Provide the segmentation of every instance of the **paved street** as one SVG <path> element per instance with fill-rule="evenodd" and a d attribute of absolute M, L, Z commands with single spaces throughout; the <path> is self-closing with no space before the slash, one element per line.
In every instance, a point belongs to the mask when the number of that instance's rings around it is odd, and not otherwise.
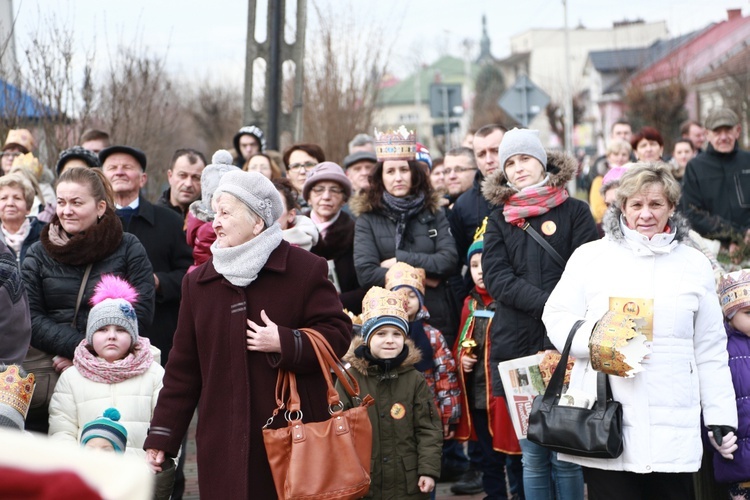
<path fill-rule="evenodd" d="M 197 420 L 195 416 L 189 430 L 185 471 L 186 477 L 186 488 L 184 498 L 186 500 L 195 500 L 199 499 L 196 457 L 195 432 Z M 438 483 L 437 488 L 437 494 L 436 498 L 440 500 L 477 500 L 483 498 L 484 495 L 464 496 L 453 495 L 450 491 L 451 483 Z"/>

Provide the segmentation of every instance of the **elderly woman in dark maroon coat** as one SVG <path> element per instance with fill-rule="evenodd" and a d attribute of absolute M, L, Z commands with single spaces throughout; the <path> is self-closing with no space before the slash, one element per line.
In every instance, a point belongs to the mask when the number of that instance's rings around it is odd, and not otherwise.
<path fill-rule="evenodd" d="M 224 174 L 214 196 L 216 242 L 211 247 L 213 258 L 185 277 L 178 325 L 160 396 L 144 447 L 153 471 L 161 470 L 165 459 L 175 456 L 197 405 L 200 413 L 196 438 L 201 498 L 276 498 L 276 493 L 262 438 L 262 428 L 276 407 L 274 392 L 278 369 L 282 368 L 296 372 L 305 421 L 319 421 L 328 418 L 325 386 L 313 348 L 298 328 L 314 328 L 325 336 L 340 357 L 346 352 L 351 338 L 351 322 L 343 312 L 334 287 L 327 278 L 328 269 L 325 260 L 283 241 L 277 220 L 283 211 L 280 196 L 269 180 L 259 173 L 237 171 Z M 286 425 L 285 419 L 275 419 L 272 428 Z"/>

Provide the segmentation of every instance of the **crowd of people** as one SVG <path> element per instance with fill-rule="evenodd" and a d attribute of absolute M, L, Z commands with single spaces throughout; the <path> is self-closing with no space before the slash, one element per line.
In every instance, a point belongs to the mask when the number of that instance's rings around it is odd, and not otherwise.
<path fill-rule="evenodd" d="M 750 153 L 740 149 L 741 122 L 733 110 L 711 110 L 704 125 L 687 121 L 679 139 L 667 140 L 652 126 L 634 132 L 624 120 L 614 123 L 605 153 L 585 174 L 591 187 L 586 200 L 569 194 L 567 187 L 580 171 L 577 159 L 564 152 L 545 149 L 536 131 L 489 124 L 468 135 L 466 143 L 434 159 L 406 128 L 352 138 L 346 158 L 331 160 L 318 144 L 295 143 L 282 152 L 268 151 L 263 129 L 248 124 L 210 158 L 192 147 L 176 150 L 167 171 L 167 188 L 154 203 L 142 194 L 148 179 L 146 153 L 131 145 L 113 144 L 105 131 L 90 130 L 49 169 L 35 157 L 35 140 L 29 129 L 10 130 L 2 151 L 0 185 L 0 376 L 0 426 L 48 435 L 50 441 L 129 456 L 153 473 L 153 498 L 182 498 L 186 433 L 197 410 L 198 485 L 204 498 L 275 498 L 277 490 L 260 433 L 267 421 L 277 404 L 274 392 L 279 369 L 295 372 L 305 421 L 328 419 L 326 388 L 314 350 L 301 328 L 319 331 L 376 403 L 367 410 L 374 429 L 370 498 L 434 498 L 436 482 L 450 481 L 453 494 L 484 494 L 487 499 L 573 500 L 615 498 L 750 498 L 750 418 L 746 417 L 750 316 L 750 271 L 740 268 L 750 242 Z M 606 327 L 608 314 L 625 312 L 640 319 L 649 352 L 634 377 L 608 375 L 613 399 L 623 404 L 624 453 L 611 460 L 556 453 L 517 434 L 497 364 L 562 348 L 573 324 L 581 323 L 572 340 L 570 389 L 596 395 L 597 359 L 590 341 Z M 339 387 L 344 407 L 357 404 Z"/>

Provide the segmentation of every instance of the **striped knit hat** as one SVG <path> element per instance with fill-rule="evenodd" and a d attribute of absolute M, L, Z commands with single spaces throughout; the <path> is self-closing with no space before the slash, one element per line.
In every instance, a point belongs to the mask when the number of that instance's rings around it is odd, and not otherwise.
<path fill-rule="evenodd" d="M 127 440 L 127 431 L 125 427 L 119 423 L 120 417 L 120 412 L 115 408 L 109 408 L 104 411 L 103 416 L 91 421 L 84 425 L 82 432 L 80 442 L 83 446 L 90 440 L 94 438 L 103 438 L 110 442 L 116 451 L 121 453 L 125 451 Z"/>

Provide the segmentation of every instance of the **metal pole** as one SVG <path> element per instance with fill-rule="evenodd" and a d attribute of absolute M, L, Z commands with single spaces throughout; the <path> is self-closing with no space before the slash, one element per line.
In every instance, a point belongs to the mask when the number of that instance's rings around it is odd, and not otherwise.
<path fill-rule="evenodd" d="M 449 107 L 448 88 L 445 84 L 441 88 L 443 95 L 444 126 L 445 148 L 446 152 L 451 149 L 450 124 L 450 112 Z"/>
<path fill-rule="evenodd" d="M 570 45 L 568 23 L 567 4 L 567 0 L 562 0 L 564 12 L 564 32 L 565 54 L 565 100 L 564 104 L 565 116 L 564 120 L 565 140 L 565 150 L 569 153 L 575 155 L 573 147 L 573 123 L 574 119 L 573 112 L 573 97 L 570 73 Z M 576 189 L 576 180 L 575 177 L 568 183 L 568 190 L 571 195 L 575 195 Z"/>
<path fill-rule="evenodd" d="M 282 85 L 281 72 L 281 45 L 283 34 L 282 18 L 284 14 L 284 0 L 270 0 L 268 4 L 270 25 L 268 30 L 269 50 L 268 72 L 269 76 L 266 90 L 268 106 L 268 127 L 266 133 L 266 142 L 269 149 L 278 149 L 279 141 L 279 116 L 281 109 L 281 89 Z"/>
<path fill-rule="evenodd" d="M 521 94 L 521 99 L 522 119 L 522 124 L 524 128 L 528 128 L 529 124 L 528 94 L 529 87 L 524 79 L 520 90 Z"/>

